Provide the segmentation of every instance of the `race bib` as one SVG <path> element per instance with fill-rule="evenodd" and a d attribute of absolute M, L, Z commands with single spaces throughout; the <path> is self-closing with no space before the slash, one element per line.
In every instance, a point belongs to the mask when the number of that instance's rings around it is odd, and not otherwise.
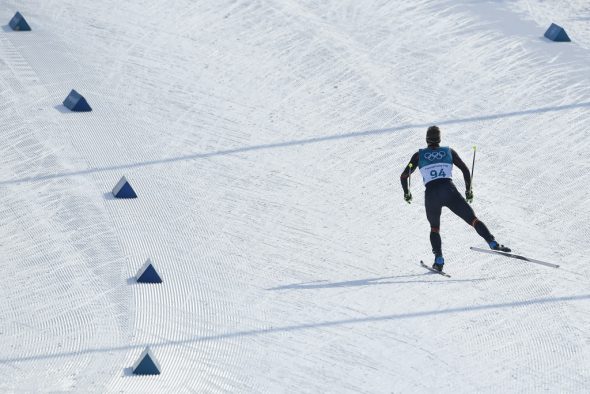
<path fill-rule="evenodd" d="M 421 174 L 423 178 L 424 184 L 437 179 L 448 178 L 452 178 L 453 161 L 451 149 L 447 147 L 442 147 L 438 148 L 433 148 L 421 149 L 419 152 L 419 166 Z"/>
<path fill-rule="evenodd" d="M 426 184 L 431 181 L 436 179 L 447 178 L 452 178 L 452 173 L 453 165 L 446 163 L 436 163 L 438 164 L 433 164 L 420 168 L 420 171 L 423 178 L 424 184 Z"/>

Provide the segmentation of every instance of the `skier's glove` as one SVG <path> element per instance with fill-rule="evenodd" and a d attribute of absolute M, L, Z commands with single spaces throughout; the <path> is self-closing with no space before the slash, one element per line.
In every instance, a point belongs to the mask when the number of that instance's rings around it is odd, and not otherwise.
<path fill-rule="evenodd" d="M 472 190 L 468 190 L 465 192 L 466 200 L 468 203 L 472 203 L 473 199 L 473 192 Z"/>
<path fill-rule="evenodd" d="M 408 192 L 404 194 L 404 200 L 409 204 L 410 204 L 412 200 L 412 196 L 411 192 Z"/>

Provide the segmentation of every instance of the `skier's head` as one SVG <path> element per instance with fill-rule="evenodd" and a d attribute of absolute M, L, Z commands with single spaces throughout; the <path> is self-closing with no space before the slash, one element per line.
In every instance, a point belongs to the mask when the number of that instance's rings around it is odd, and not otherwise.
<path fill-rule="evenodd" d="M 426 141 L 429 146 L 433 145 L 437 145 L 440 144 L 441 140 L 441 134 L 440 130 L 438 126 L 432 125 L 434 126 L 430 126 L 427 130 L 426 137 Z"/>

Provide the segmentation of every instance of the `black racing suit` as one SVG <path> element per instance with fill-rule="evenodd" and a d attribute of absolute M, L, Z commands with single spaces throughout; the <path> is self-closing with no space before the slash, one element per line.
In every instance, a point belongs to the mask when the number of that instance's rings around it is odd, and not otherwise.
<path fill-rule="evenodd" d="M 440 217 L 443 205 L 447 207 L 454 213 L 470 225 L 474 227 L 478 234 L 484 238 L 488 243 L 494 240 L 494 236 L 489 231 L 483 222 L 479 221 L 471 207 L 459 192 L 450 178 L 434 179 L 426 184 L 425 197 L 425 206 L 427 218 L 431 227 L 430 237 L 433 253 L 437 256 L 442 256 L 442 243 L 440 235 Z M 409 174 L 418 168 L 419 158 L 419 152 L 416 152 L 400 176 L 401 183 L 404 193 L 408 193 L 408 180 Z M 461 159 L 457 152 L 451 149 L 453 161 L 453 165 L 457 166 L 462 172 L 465 180 L 466 190 L 470 190 L 471 180 L 471 176 L 468 167 Z M 430 146 L 436 148 L 439 146 Z"/>

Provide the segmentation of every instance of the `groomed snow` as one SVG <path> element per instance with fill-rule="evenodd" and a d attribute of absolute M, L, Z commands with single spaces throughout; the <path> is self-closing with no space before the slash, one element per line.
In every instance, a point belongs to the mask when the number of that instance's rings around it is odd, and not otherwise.
<path fill-rule="evenodd" d="M 0 6 L 0 21 L 7 23 L 18 9 L 34 30 L 27 33 L 0 29 L 0 299 L 0 392 L 378 392 L 587 392 L 590 385 L 589 147 L 590 101 L 590 8 L 586 0 L 469 1 L 293 0 L 142 1 L 6 0 Z M 398 174 L 424 141 L 425 129 L 433 123 L 441 126 L 444 141 L 470 162 L 474 144 L 477 148 L 473 208 L 498 238 L 519 253 L 562 265 L 555 269 L 470 251 L 469 246 L 486 246 L 474 231 L 448 211 L 443 212 L 442 238 L 450 279 L 427 272 L 417 262 L 432 259 L 420 179 L 412 177 L 414 203 L 404 203 Z M 133 376 L 129 369 L 148 345 L 162 368 L 161 376 Z M 60 104 L 72 88 L 86 97 L 94 112 L 70 113 Z M 134 283 L 136 272 L 149 257 L 165 282 L 154 285 Z M 109 191 L 125 175 L 140 198 L 115 201 Z M 565 27 L 573 43 L 552 43 L 541 36 L 552 21 Z M 454 181 L 461 190 L 464 186 L 458 170 Z"/>

